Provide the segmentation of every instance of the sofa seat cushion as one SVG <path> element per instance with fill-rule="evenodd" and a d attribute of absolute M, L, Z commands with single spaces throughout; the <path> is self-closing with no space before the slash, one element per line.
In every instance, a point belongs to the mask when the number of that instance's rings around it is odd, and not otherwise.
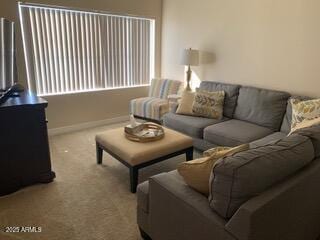
<path fill-rule="evenodd" d="M 236 110 L 235 108 L 234 118 L 237 119 L 253 123 L 270 129 L 274 131 L 279 131 L 286 109 L 287 105 L 287 101 L 290 96 L 288 93 L 278 91 L 248 87 L 240 87 L 239 95 Z"/>
<path fill-rule="evenodd" d="M 149 211 L 149 181 L 145 181 L 137 186 L 137 202 L 138 208 L 142 209 L 145 213 L 148 213 Z"/>
<path fill-rule="evenodd" d="M 255 140 L 259 139 L 271 134 L 273 130 L 247 122 L 239 120 L 233 119 L 227 121 L 210 126 L 204 129 L 204 139 L 215 144 L 219 146 L 229 146 L 231 147 L 251 142 Z"/>
<path fill-rule="evenodd" d="M 287 136 L 288 135 L 282 132 L 275 132 L 265 137 L 252 142 L 250 144 L 251 147 L 263 146 L 272 142 L 277 141 Z"/>
<path fill-rule="evenodd" d="M 314 158 L 314 150 L 311 140 L 307 137 L 294 134 L 279 141 L 238 153 L 232 156 L 219 159 L 213 168 L 210 180 L 210 198 L 209 196 L 210 205 L 219 215 L 225 218 L 231 218 L 240 206 L 248 200 L 260 194 L 275 184 L 286 179 L 290 175 L 295 173 L 311 162 Z"/>
<path fill-rule="evenodd" d="M 228 120 L 225 118 L 220 120 L 207 118 L 192 116 L 180 115 L 173 113 L 167 113 L 163 118 L 163 122 L 164 126 L 165 126 L 183 133 L 196 138 L 203 138 L 203 130 L 208 126 L 222 122 Z"/>
<path fill-rule="evenodd" d="M 240 87 L 240 85 L 231 84 L 215 82 L 211 81 L 202 81 L 199 88 L 203 90 L 211 92 L 218 91 L 224 91 L 225 93 L 224 105 L 223 114 L 225 117 L 232 118 L 236 105 Z"/>

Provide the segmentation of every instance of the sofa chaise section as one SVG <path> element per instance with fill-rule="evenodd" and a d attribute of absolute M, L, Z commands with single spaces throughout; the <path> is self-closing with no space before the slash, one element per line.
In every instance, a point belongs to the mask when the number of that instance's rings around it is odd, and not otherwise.
<path fill-rule="evenodd" d="M 320 233 L 320 206 L 319 208 L 320 196 L 319 188 L 320 182 L 320 159 L 317 158 L 303 169 L 288 179 L 275 185 L 258 196 L 251 199 L 244 203 L 227 223 L 226 228 L 229 232 L 240 240 L 296 240 L 316 240 Z"/>
<path fill-rule="evenodd" d="M 138 186 L 138 196 L 144 191 L 145 201 L 138 197 L 138 224 L 153 240 L 159 239 L 174 240 L 178 239 L 191 240 L 207 240 L 211 239 L 228 240 L 236 240 L 233 236 L 225 230 L 225 226 L 227 221 L 211 210 L 208 204 L 208 199 L 201 194 L 196 192 L 187 186 L 176 170 L 171 172 L 157 175 L 150 178 L 148 186 Z M 142 214 L 142 208 L 149 207 L 147 214 Z M 146 223 L 149 225 L 145 228 L 141 226 Z M 148 189 L 148 195 L 145 194 L 145 189 Z"/>
<path fill-rule="evenodd" d="M 255 197 L 242 204 L 233 216 L 229 219 L 224 219 L 210 208 L 206 197 L 188 187 L 176 171 L 161 174 L 151 177 L 149 181 L 138 186 L 138 226 L 154 240 L 161 239 L 171 240 L 180 239 L 191 240 L 195 239 L 204 240 L 210 240 L 214 239 L 221 240 L 291 240 L 315 240 L 320 233 L 320 209 L 319 205 L 320 199 L 320 194 L 318 190 L 320 182 L 320 159 L 318 158 L 304 168 L 287 179 L 277 184 Z"/>

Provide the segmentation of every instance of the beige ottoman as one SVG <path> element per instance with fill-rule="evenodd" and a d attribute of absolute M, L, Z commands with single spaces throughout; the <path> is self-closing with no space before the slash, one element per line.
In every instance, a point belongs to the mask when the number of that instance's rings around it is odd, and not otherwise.
<path fill-rule="evenodd" d="M 135 193 L 138 181 L 138 170 L 145 167 L 181 154 L 186 154 L 186 160 L 192 160 L 193 156 L 193 142 L 191 137 L 185 135 L 170 129 L 164 127 L 165 135 L 163 139 L 157 141 L 144 143 L 134 142 L 129 140 L 125 137 L 123 128 L 119 128 L 115 129 L 112 129 L 97 135 L 96 136 L 97 164 L 101 164 L 102 162 L 103 149 L 130 169 L 130 180 L 131 192 Z"/>

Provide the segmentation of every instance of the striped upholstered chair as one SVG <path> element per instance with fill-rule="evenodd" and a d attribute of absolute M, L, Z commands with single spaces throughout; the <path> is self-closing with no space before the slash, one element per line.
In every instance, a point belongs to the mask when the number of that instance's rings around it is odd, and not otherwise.
<path fill-rule="evenodd" d="M 130 113 L 136 117 L 150 120 L 161 121 L 163 115 L 169 111 L 169 103 L 168 98 L 167 100 L 168 95 L 177 94 L 181 86 L 182 82 L 173 80 L 163 79 L 153 79 L 150 86 L 149 93 L 148 97 L 139 98 L 131 100 L 130 105 Z"/>

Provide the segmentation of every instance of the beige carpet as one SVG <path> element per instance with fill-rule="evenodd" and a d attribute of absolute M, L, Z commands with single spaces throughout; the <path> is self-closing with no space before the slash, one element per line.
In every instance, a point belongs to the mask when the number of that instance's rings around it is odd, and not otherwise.
<path fill-rule="evenodd" d="M 41 184 L 25 188 L 15 193 L 0 198 L 0 240 L 13 239 L 36 240 L 112 240 L 141 239 L 136 224 L 136 195 L 129 192 L 129 178 L 128 169 L 109 155 L 104 154 L 103 165 L 97 165 L 95 157 L 95 146 L 94 137 L 96 133 L 115 127 L 124 125 L 123 123 L 52 137 L 50 139 L 50 144 L 53 168 L 57 176 L 54 182 L 47 184 Z M 176 168 L 177 163 L 183 161 L 184 157 L 180 156 L 141 170 L 140 181 L 144 181 L 150 176 L 165 171 L 169 171 Z M 4 233 L 4 228 L 8 226 L 20 226 L 42 227 L 42 233 Z"/>

